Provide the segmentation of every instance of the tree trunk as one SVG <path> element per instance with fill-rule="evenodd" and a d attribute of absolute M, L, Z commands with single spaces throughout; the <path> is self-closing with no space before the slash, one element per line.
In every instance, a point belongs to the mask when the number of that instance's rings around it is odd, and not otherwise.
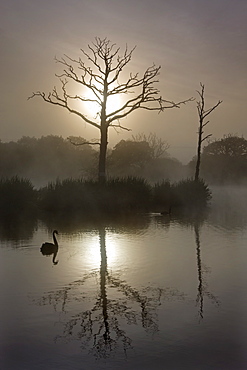
<path fill-rule="evenodd" d="M 197 158 L 195 174 L 195 181 L 198 181 L 199 177 L 200 166 L 201 158 L 201 152 L 202 136 L 202 123 L 200 123 L 199 130 L 198 142 L 197 153 Z"/>
<path fill-rule="evenodd" d="M 107 125 L 102 125 L 100 130 L 101 134 L 100 143 L 99 164 L 98 173 L 98 181 L 102 183 L 106 181 L 106 154 L 108 142 L 108 127 L 105 126 Z"/>
<path fill-rule="evenodd" d="M 100 144 L 99 165 L 99 169 L 98 178 L 99 182 L 104 183 L 106 180 L 106 155 L 108 140 L 108 126 L 106 120 L 106 109 L 108 94 L 107 96 L 108 87 L 108 83 L 107 81 L 109 73 L 108 66 L 106 62 L 105 71 L 104 86 L 103 95 L 103 99 L 101 109 L 101 116 L 100 133 L 101 137 L 100 138 Z"/>
<path fill-rule="evenodd" d="M 203 129 L 209 122 L 210 121 L 206 121 L 204 124 L 204 119 L 214 110 L 220 105 L 222 101 L 220 101 L 211 108 L 207 109 L 205 109 L 204 89 L 204 85 L 200 82 L 201 89 L 201 93 L 199 90 L 198 92 L 200 99 L 197 103 L 197 109 L 199 117 L 199 123 L 198 138 L 197 155 L 197 159 L 195 172 L 195 176 L 194 180 L 197 181 L 199 180 L 199 176 L 201 160 L 201 152 L 202 142 L 209 138 L 212 134 L 203 137 Z"/>

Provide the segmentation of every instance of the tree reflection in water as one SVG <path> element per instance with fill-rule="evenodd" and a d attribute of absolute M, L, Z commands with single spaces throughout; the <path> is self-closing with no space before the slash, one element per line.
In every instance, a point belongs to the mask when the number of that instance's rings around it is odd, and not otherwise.
<path fill-rule="evenodd" d="M 24 213 L 21 213 L 17 215 L 13 215 L 9 214 L 10 215 L 0 214 L 0 241 L 7 241 L 18 242 L 14 243 L 15 247 L 20 240 L 27 242 L 32 239 L 38 223 L 36 218 L 33 214 L 28 215 Z"/>
<path fill-rule="evenodd" d="M 199 310 L 198 310 L 200 318 L 203 319 L 204 313 L 204 296 L 208 297 L 210 301 L 218 306 L 219 306 L 219 302 L 218 298 L 211 293 L 210 293 L 208 289 L 208 285 L 205 278 L 205 273 L 209 272 L 209 268 L 202 264 L 201 250 L 200 235 L 200 226 L 201 226 L 199 221 L 195 221 L 194 224 L 195 239 L 196 247 L 197 266 L 198 276 L 198 290 L 196 302 L 199 307 Z"/>
<path fill-rule="evenodd" d="M 110 356 L 120 349 L 122 349 L 127 357 L 127 350 L 133 349 L 132 341 L 125 331 L 126 325 L 136 325 L 140 324 L 145 331 L 153 335 L 158 331 L 158 324 L 157 309 L 161 303 L 161 298 L 169 299 L 185 299 L 185 295 L 176 290 L 168 288 L 159 288 L 148 287 L 141 289 L 134 288 L 118 276 L 113 276 L 113 274 L 108 272 L 107 263 L 106 242 L 106 233 L 104 227 L 99 227 L 99 235 L 101 259 L 100 272 L 100 286 L 99 293 L 91 309 L 83 310 L 67 319 L 69 311 L 67 307 L 72 300 L 83 302 L 85 299 L 85 292 L 80 294 L 76 293 L 77 288 L 83 286 L 88 279 L 99 276 L 97 272 L 93 271 L 80 280 L 72 282 L 68 286 L 56 291 L 45 294 L 38 303 L 41 305 L 53 305 L 56 312 L 60 306 L 62 311 L 65 315 L 65 322 L 62 322 L 63 328 L 63 333 L 57 336 L 55 340 L 80 340 L 82 349 L 89 346 L 91 353 L 97 358 L 106 358 Z"/>

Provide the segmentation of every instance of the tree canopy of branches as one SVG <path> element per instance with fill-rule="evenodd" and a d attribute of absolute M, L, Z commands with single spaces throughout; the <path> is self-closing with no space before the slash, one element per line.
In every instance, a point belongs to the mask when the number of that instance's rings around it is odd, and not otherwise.
<path fill-rule="evenodd" d="M 247 165 L 247 140 L 243 137 L 239 137 L 235 135 L 225 135 L 222 139 L 213 141 L 204 147 L 202 154 L 202 170 L 203 174 L 209 182 L 226 183 L 236 183 L 246 181 Z"/>
<path fill-rule="evenodd" d="M 121 125 L 120 120 L 138 109 L 161 112 L 169 108 L 177 108 L 190 99 L 180 102 L 174 102 L 163 98 L 156 86 L 158 82 L 158 77 L 161 67 L 153 65 L 147 68 L 141 77 L 138 73 L 130 73 L 123 83 L 120 80 L 120 76 L 123 70 L 131 60 L 135 48 L 129 50 L 127 46 L 121 55 L 120 48 L 106 38 L 103 39 L 96 37 L 94 42 L 88 45 L 88 51 L 81 50 L 83 56 L 76 59 L 66 55 L 63 58 L 55 60 L 63 67 L 63 72 L 59 75 L 55 75 L 59 78 L 61 85 L 61 90 L 60 94 L 55 86 L 48 94 L 42 91 L 34 92 L 30 98 L 38 96 L 48 103 L 64 108 L 69 112 L 79 117 L 85 122 L 99 130 L 100 134 L 100 139 L 98 143 L 100 146 L 99 156 L 98 175 L 100 181 L 105 181 L 106 177 L 106 155 L 108 140 L 108 129 L 111 127 L 128 130 L 128 128 Z M 93 103 L 97 105 L 98 109 L 98 113 L 94 119 L 89 118 L 86 114 L 77 109 L 75 102 Z M 120 107 L 116 108 L 109 112 L 108 105 L 109 98 L 114 96 L 120 96 L 125 97 Z M 68 92 L 68 82 L 76 83 L 77 89 L 82 88 L 86 89 L 85 95 Z M 85 64 L 85 59 L 89 65 Z"/>
<path fill-rule="evenodd" d="M 151 149 L 146 141 L 137 142 L 130 140 L 122 140 L 116 144 L 112 151 L 111 155 L 109 157 L 109 166 L 112 173 L 116 176 L 121 176 L 122 174 L 136 176 L 141 176 L 144 167 L 146 163 L 148 163 L 151 159 Z"/>
<path fill-rule="evenodd" d="M 108 172 L 110 177 L 118 177 L 135 176 L 144 178 L 152 183 L 163 180 L 165 178 L 174 181 L 180 180 L 184 176 L 186 176 L 185 169 L 181 163 L 174 158 L 171 158 L 166 150 L 170 146 L 164 141 L 153 134 L 146 135 L 141 133 L 133 136 L 133 140 L 122 140 L 115 145 L 108 157 Z"/>
<path fill-rule="evenodd" d="M 151 155 L 153 159 L 156 159 L 160 157 L 168 157 L 167 149 L 168 150 L 170 146 L 165 140 L 164 140 L 158 137 L 155 133 L 150 133 L 149 135 L 143 134 L 145 133 L 140 133 L 140 134 L 133 136 L 132 135 L 133 140 L 137 142 L 141 142 L 143 141 L 148 143 L 151 150 Z"/>
<path fill-rule="evenodd" d="M 228 157 L 243 158 L 247 161 L 247 140 L 243 137 L 237 137 L 239 136 L 228 134 L 230 135 L 225 135 L 222 139 L 218 140 L 215 140 L 207 145 L 203 150 L 203 156 L 223 156 Z"/>
<path fill-rule="evenodd" d="M 203 141 L 204 141 L 209 138 L 212 134 L 207 134 L 209 135 L 204 136 L 204 130 L 205 126 L 210 122 L 208 120 L 204 120 L 223 102 L 219 100 L 215 105 L 210 108 L 206 109 L 205 106 L 205 99 L 204 95 L 205 87 L 202 83 L 200 83 L 201 89 L 201 91 L 197 91 L 199 95 L 200 99 L 200 100 L 197 101 L 197 108 L 199 120 L 198 138 L 197 153 L 197 158 L 195 174 L 195 181 L 199 180 L 200 167 L 201 161 L 201 149 Z"/>

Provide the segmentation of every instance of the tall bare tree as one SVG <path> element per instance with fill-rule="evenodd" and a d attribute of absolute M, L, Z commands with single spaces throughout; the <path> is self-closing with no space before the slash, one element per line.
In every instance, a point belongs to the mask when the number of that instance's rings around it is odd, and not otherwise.
<path fill-rule="evenodd" d="M 55 60 L 64 67 L 62 74 L 55 76 L 59 78 L 61 85 L 61 92 L 60 94 L 55 86 L 52 91 L 47 94 L 44 92 L 38 91 L 32 94 L 31 98 L 38 96 L 42 98 L 45 102 L 65 108 L 69 112 L 79 116 L 82 120 L 98 129 L 100 132 L 99 147 L 100 145 L 98 175 L 100 181 L 105 181 L 106 177 L 106 153 L 108 141 L 108 131 L 109 127 L 113 127 L 128 130 L 128 128 L 121 125 L 119 121 L 134 111 L 138 109 L 161 112 L 168 108 L 177 108 L 190 99 L 176 103 L 172 101 L 163 99 L 159 91 L 155 86 L 158 81 L 157 78 L 161 67 L 153 65 L 147 68 L 143 75 L 139 77 L 139 73 L 130 73 L 124 82 L 120 82 L 120 75 L 126 65 L 130 62 L 135 48 L 129 50 L 127 45 L 122 55 L 120 53 L 120 48 L 106 38 L 103 39 L 96 37 L 93 43 L 88 45 L 88 51 L 81 50 L 83 58 L 74 59 L 66 55 L 60 59 Z M 92 119 L 87 116 L 87 114 L 78 109 L 75 102 L 93 103 L 97 105 L 98 111 L 96 117 Z M 111 112 L 107 109 L 109 98 L 117 95 L 124 95 L 125 99 L 122 103 L 122 105 Z M 68 81 L 77 83 L 77 89 L 82 87 L 86 90 L 85 95 L 77 94 L 70 94 L 67 87 Z M 89 64 L 89 66 L 85 64 L 83 57 Z"/>
<path fill-rule="evenodd" d="M 205 99 L 204 94 L 205 88 L 204 84 L 200 83 L 201 89 L 200 91 L 197 91 L 199 95 L 200 99 L 196 102 L 197 104 L 197 108 L 199 120 L 198 137 L 197 154 L 197 158 L 195 174 L 195 181 L 198 181 L 199 177 L 201 160 L 201 149 L 203 141 L 204 141 L 209 138 L 213 134 L 209 134 L 205 136 L 204 135 L 204 128 L 209 122 L 209 120 L 205 120 L 211 112 L 217 108 L 217 107 L 223 102 L 219 100 L 213 107 L 206 109 L 205 106 Z"/>

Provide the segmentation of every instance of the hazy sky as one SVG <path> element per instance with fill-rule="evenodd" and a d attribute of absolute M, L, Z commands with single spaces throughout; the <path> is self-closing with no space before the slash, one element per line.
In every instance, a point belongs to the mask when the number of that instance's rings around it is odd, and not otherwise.
<path fill-rule="evenodd" d="M 77 57 L 80 48 L 86 49 L 96 36 L 109 39 L 124 48 L 126 43 L 129 47 L 138 46 L 127 68 L 128 72 L 143 71 L 154 63 L 162 66 L 159 87 L 163 97 L 172 100 L 182 100 L 192 96 L 196 97 L 200 82 L 205 83 L 206 103 L 210 106 L 220 100 L 224 101 L 211 116 L 205 133 L 212 133 L 214 138 L 220 138 L 225 134 L 230 133 L 247 136 L 247 0 L 121 0 L 0 0 L 0 40 L 1 44 L 0 65 L 1 70 L 0 129 L 0 140 L 5 141 L 16 140 L 24 135 L 35 136 L 54 134 L 64 136 L 79 135 L 88 139 L 98 137 L 98 131 L 88 126 L 78 118 L 68 114 L 65 110 L 45 103 L 40 99 L 27 100 L 34 90 L 50 91 L 56 82 L 54 75 L 59 72 L 59 66 L 54 61 L 54 56 L 61 57 L 64 53 Z M 195 101 L 178 109 L 169 110 L 159 115 L 153 112 L 137 112 L 124 121 L 125 125 L 132 129 L 130 133 L 110 131 L 110 146 L 121 140 L 143 132 L 147 134 L 153 132 L 169 143 L 171 155 L 186 163 L 196 152 L 198 120 Z"/>

